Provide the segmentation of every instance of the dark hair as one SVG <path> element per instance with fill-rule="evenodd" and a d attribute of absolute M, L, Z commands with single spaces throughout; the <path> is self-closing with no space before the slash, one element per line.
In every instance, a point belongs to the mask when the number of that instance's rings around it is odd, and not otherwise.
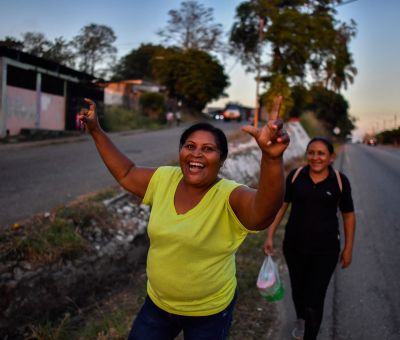
<path fill-rule="evenodd" d="M 311 139 L 307 145 L 306 151 L 312 143 L 317 142 L 322 142 L 327 148 L 330 155 L 331 153 L 331 156 L 334 152 L 334 148 L 333 145 L 327 138 L 323 137 L 315 137 Z"/>
<path fill-rule="evenodd" d="M 221 159 L 223 162 L 227 158 L 228 152 L 228 144 L 226 136 L 222 130 L 208 123 L 201 122 L 203 123 L 198 123 L 191 126 L 184 131 L 181 135 L 179 145 L 179 149 L 181 149 L 190 135 L 197 131 L 207 131 L 213 134 L 214 138 L 215 136 L 216 143 L 220 151 Z"/>

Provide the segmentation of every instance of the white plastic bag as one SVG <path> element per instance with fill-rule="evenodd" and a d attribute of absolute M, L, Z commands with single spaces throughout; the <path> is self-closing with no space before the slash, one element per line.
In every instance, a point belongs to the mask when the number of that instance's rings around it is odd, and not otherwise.
<path fill-rule="evenodd" d="M 265 258 L 259 273 L 257 281 L 257 287 L 260 293 L 266 300 L 271 301 L 277 301 L 282 299 L 284 295 L 284 291 L 281 279 L 280 278 L 278 268 L 270 255 Z"/>

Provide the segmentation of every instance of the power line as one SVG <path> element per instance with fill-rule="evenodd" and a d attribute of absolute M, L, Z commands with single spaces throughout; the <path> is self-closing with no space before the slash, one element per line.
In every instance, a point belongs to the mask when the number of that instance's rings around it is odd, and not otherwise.
<path fill-rule="evenodd" d="M 345 1 L 335 6 L 336 7 L 342 6 L 343 5 L 350 4 L 350 3 L 358 1 L 359 0 L 347 0 L 349 1 Z"/>

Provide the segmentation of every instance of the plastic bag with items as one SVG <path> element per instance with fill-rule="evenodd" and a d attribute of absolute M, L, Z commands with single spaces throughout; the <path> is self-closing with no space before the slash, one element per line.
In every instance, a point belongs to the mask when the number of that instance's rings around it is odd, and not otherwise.
<path fill-rule="evenodd" d="M 260 293 L 266 300 L 271 301 L 277 301 L 282 299 L 284 295 L 284 290 L 282 282 L 280 278 L 278 268 L 276 264 L 270 255 L 265 258 L 259 273 L 257 281 L 257 287 Z"/>

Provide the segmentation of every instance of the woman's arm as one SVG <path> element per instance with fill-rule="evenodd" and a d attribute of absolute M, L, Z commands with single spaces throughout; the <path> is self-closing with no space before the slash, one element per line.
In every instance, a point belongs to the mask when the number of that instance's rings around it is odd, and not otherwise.
<path fill-rule="evenodd" d="M 87 130 L 93 138 L 97 149 L 103 161 L 118 183 L 127 190 L 143 198 L 149 182 L 155 169 L 138 167 L 117 148 L 102 129 L 99 124 L 96 112 L 95 103 L 89 99 L 84 99 L 89 105 L 89 109 L 82 109 L 79 115 L 80 120 L 84 123 Z"/>
<path fill-rule="evenodd" d="M 341 256 L 340 261 L 343 269 L 347 267 L 351 264 L 352 258 L 352 253 L 354 240 L 356 220 L 354 212 L 349 212 L 347 213 L 342 213 L 344 229 L 345 241 L 344 247 Z"/>
<path fill-rule="evenodd" d="M 286 212 L 289 205 L 289 203 L 285 202 L 284 202 L 276 215 L 274 220 L 270 226 L 268 228 L 266 239 L 264 243 L 263 250 L 266 255 L 273 255 L 273 238 L 277 228 L 281 222 Z"/>
<path fill-rule="evenodd" d="M 283 122 L 277 119 L 282 101 L 282 97 L 277 97 L 274 103 L 274 107 L 271 114 L 271 118 L 262 129 L 257 129 L 251 126 L 246 126 L 241 129 L 250 134 L 256 141 L 262 152 L 259 181 L 257 190 L 252 189 L 242 186 L 235 189 L 230 196 L 230 203 L 235 213 L 244 226 L 251 230 L 258 230 L 265 229 L 273 220 L 278 210 L 282 205 L 284 189 L 283 153 L 289 143 L 289 137 L 283 129 Z"/>

